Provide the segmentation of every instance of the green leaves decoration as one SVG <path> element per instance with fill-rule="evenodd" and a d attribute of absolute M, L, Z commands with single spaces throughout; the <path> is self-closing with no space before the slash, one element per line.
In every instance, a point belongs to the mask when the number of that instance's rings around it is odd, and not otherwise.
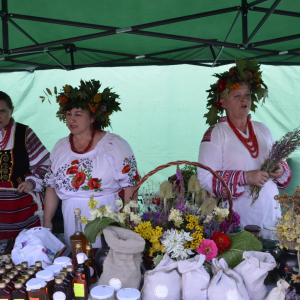
<path fill-rule="evenodd" d="M 228 235 L 230 236 L 231 246 L 229 250 L 224 252 L 223 253 L 218 255 L 217 258 L 224 258 L 226 261 L 229 267 L 232 268 L 236 267 L 238 264 L 242 262 L 243 258 L 242 258 L 244 250 L 245 251 L 261 251 L 263 248 L 261 242 L 257 239 L 250 233 L 246 231 L 243 231 L 235 235 Z"/>
<path fill-rule="evenodd" d="M 120 223 L 113 219 L 108 217 L 103 217 L 101 220 L 98 216 L 95 220 L 91 221 L 88 222 L 84 229 L 84 232 L 86 236 L 90 243 L 95 243 L 96 239 L 97 236 L 99 232 L 102 233 L 102 231 L 106 226 L 111 225 L 126 228 L 126 227 L 124 224 Z"/>

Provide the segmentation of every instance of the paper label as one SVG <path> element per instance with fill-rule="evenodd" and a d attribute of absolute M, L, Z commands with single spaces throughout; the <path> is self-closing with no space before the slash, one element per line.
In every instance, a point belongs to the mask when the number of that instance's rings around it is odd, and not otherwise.
<path fill-rule="evenodd" d="M 39 298 L 37 298 L 29 297 L 30 300 L 39 300 Z"/>
<path fill-rule="evenodd" d="M 155 296 L 159 299 L 163 299 L 167 297 L 168 295 L 168 290 L 167 286 L 160 284 L 162 285 L 157 285 L 154 290 Z"/>
<path fill-rule="evenodd" d="M 113 287 L 115 291 L 119 291 L 122 287 L 122 285 L 121 281 L 117 278 L 112 278 L 109 282 L 109 286 Z"/>
<path fill-rule="evenodd" d="M 74 293 L 75 297 L 83 297 L 85 296 L 84 289 L 84 284 L 82 284 L 74 283 Z"/>
<path fill-rule="evenodd" d="M 241 299 L 238 291 L 237 290 L 232 288 L 233 289 L 229 289 L 226 294 L 226 300 L 239 300 Z"/>
<path fill-rule="evenodd" d="M 91 278 L 94 274 L 94 269 L 91 267 L 89 267 L 90 271 L 90 276 Z"/>
<path fill-rule="evenodd" d="M 201 290 L 202 295 L 204 299 L 208 299 L 208 291 L 206 288 L 205 290 Z"/>

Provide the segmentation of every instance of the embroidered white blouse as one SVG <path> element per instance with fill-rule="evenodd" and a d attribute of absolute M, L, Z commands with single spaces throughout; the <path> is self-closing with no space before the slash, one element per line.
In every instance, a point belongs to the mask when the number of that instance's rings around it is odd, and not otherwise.
<path fill-rule="evenodd" d="M 108 130 L 102 139 L 101 139 L 93 150 L 84 154 L 80 154 L 74 153 L 71 149 L 68 137 L 63 138 L 57 142 L 50 155 L 50 169 L 45 177 L 45 185 L 49 187 L 55 188 L 58 197 L 62 200 L 66 200 L 72 198 L 89 198 L 92 194 L 96 197 L 106 196 L 105 195 L 118 193 L 123 187 L 134 186 L 140 181 L 140 176 L 138 172 L 135 157 L 131 148 L 127 142 L 119 136 L 111 133 Z"/>
<path fill-rule="evenodd" d="M 261 166 L 268 155 L 270 149 L 274 143 L 273 137 L 267 126 L 259 122 L 251 121 L 256 135 L 259 147 L 259 154 L 257 158 L 252 158 L 249 151 L 245 146 L 238 138 L 228 124 L 226 117 L 221 117 L 218 123 L 208 129 L 204 136 L 200 145 L 199 157 L 198 161 L 214 170 L 223 178 L 230 189 L 233 197 L 233 210 L 237 212 L 241 215 L 241 226 L 253 224 L 263 227 L 264 222 L 270 220 L 274 221 L 281 216 L 280 208 L 274 199 L 275 195 L 279 194 L 278 188 L 285 189 L 291 180 L 291 171 L 286 162 L 281 163 L 284 169 L 283 175 L 276 180 L 270 178 L 261 190 L 259 197 L 253 206 L 251 206 L 252 199 L 245 175 L 246 171 L 255 170 L 260 170 Z M 225 190 L 220 181 L 210 173 L 204 169 L 198 168 L 198 176 L 201 186 L 214 196 L 226 198 Z M 242 131 L 241 133 L 245 138 L 249 137 L 248 127 L 246 135 Z"/>

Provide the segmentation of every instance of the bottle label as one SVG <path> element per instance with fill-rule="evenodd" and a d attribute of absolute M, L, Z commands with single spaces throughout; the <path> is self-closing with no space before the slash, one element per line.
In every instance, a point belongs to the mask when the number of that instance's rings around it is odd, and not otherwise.
<path fill-rule="evenodd" d="M 75 297 L 85 297 L 84 284 L 82 284 L 74 283 L 74 293 Z"/>
<path fill-rule="evenodd" d="M 37 298 L 29 297 L 30 300 L 39 300 L 39 298 Z"/>
<path fill-rule="evenodd" d="M 91 267 L 89 267 L 90 271 L 90 277 L 93 277 L 94 273 L 94 269 Z"/>

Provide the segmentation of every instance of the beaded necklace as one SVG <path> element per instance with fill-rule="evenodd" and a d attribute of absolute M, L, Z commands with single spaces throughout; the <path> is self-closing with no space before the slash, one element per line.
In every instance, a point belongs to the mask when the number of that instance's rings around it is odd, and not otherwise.
<path fill-rule="evenodd" d="M 83 154 L 89 151 L 92 145 L 93 141 L 96 131 L 97 130 L 93 130 L 91 135 L 91 139 L 89 143 L 88 142 L 88 146 L 85 149 L 81 151 L 77 151 L 75 148 L 73 141 L 73 135 L 74 134 L 70 133 L 69 138 L 69 140 L 71 148 L 72 151 L 78 154 Z"/>
<path fill-rule="evenodd" d="M 256 135 L 255 134 L 251 121 L 248 119 L 247 120 L 248 129 L 249 133 L 249 137 L 247 138 L 243 137 L 237 128 L 232 124 L 228 118 L 227 119 L 228 123 L 231 128 L 239 139 L 245 146 L 248 150 L 253 158 L 257 158 L 259 154 L 259 148 Z"/>
<path fill-rule="evenodd" d="M 0 142 L 0 146 L 1 150 L 4 150 L 6 147 L 10 137 L 11 134 L 12 124 L 13 126 L 12 121 L 10 118 L 10 120 L 6 130 L 4 139 Z"/>

